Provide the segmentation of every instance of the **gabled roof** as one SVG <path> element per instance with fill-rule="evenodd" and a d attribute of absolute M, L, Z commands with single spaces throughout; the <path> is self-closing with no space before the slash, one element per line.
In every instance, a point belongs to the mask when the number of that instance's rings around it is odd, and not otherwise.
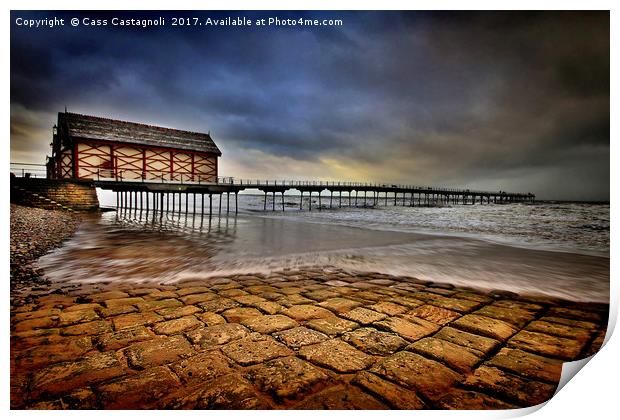
<path fill-rule="evenodd" d="M 91 139 L 133 144 L 145 146 L 161 147 L 220 154 L 221 153 L 209 134 L 167 128 L 144 124 L 64 112 L 59 112 L 58 117 L 58 126 L 67 128 L 69 137 L 76 138 Z"/>

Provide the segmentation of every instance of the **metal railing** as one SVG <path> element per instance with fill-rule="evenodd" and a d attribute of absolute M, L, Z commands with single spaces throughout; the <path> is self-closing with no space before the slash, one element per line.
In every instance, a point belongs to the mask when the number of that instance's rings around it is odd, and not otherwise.
<path fill-rule="evenodd" d="M 10 163 L 10 171 L 14 176 L 24 178 L 47 178 L 47 170 L 45 165 L 38 164 L 22 163 Z"/>

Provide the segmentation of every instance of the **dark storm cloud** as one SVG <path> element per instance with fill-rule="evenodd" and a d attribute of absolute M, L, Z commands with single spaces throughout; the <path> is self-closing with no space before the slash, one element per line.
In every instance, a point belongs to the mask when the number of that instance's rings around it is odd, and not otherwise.
<path fill-rule="evenodd" d="M 254 175 L 265 170 L 266 162 L 290 162 L 266 174 L 262 177 L 300 175 L 295 168 L 332 177 L 382 181 L 534 191 L 542 198 L 609 199 L 609 14 L 605 12 L 430 12 L 418 13 L 338 12 L 286 13 L 281 17 L 341 18 L 344 26 L 325 28 L 234 28 L 211 30 L 203 28 L 117 29 L 65 28 L 33 31 L 12 26 L 11 47 L 12 158 L 41 156 L 47 151 L 48 135 L 55 113 L 67 105 L 69 110 L 196 130 L 211 131 L 225 153 L 222 162 L 234 162 L 235 176 Z M 229 13 L 256 18 L 274 13 Z M 191 13 L 196 16 L 223 17 L 228 13 Z M 134 12 L 125 16 L 150 17 L 159 14 Z M 13 12 L 12 16 L 32 16 L 36 13 Z"/>

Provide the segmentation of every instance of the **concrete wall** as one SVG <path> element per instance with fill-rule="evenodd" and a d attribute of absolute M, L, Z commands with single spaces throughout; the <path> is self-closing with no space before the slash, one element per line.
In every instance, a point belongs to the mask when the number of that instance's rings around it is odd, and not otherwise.
<path fill-rule="evenodd" d="M 90 181 L 75 181 L 37 178 L 11 178 L 11 202 L 17 204 L 33 207 L 49 209 L 64 209 L 68 208 L 77 211 L 95 211 L 99 209 L 99 204 L 95 187 Z"/>

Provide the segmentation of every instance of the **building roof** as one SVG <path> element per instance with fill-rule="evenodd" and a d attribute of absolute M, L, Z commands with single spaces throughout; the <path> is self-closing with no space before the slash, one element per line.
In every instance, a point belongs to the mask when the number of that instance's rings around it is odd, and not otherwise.
<path fill-rule="evenodd" d="M 69 137 L 76 138 L 90 139 L 133 144 L 146 146 L 170 148 L 201 152 L 214 153 L 221 155 L 220 151 L 209 134 L 167 128 L 144 124 L 65 112 L 59 112 L 58 117 L 58 127 L 67 127 Z"/>

